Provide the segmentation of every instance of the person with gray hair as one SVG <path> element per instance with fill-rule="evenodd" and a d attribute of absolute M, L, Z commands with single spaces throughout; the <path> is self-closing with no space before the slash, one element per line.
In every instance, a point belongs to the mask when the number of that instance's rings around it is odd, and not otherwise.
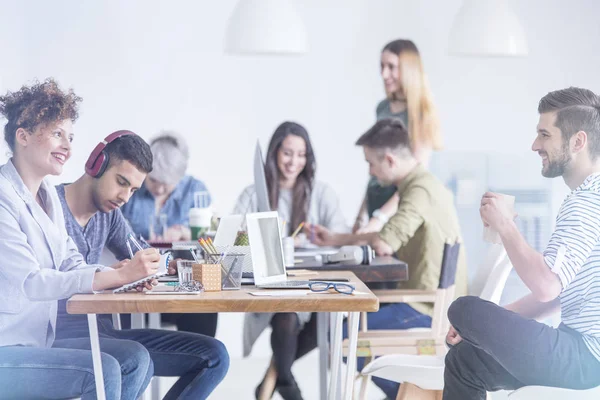
<path fill-rule="evenodd" d="M 206 187 L 202 181 L 186 174 L 189 158 L 188 146 L 183 137 L 173 132 L 166 131 L 161 133 L 150 142 L 151 149 L 153 156 L 153 168 L 142 186 L 122 209 L 124 215 L 129 221 L 134 231 L 147 239 L 156 239 L 150 237 L 150 230 L 151 216 L 165 214 L 167 230 L 160 239 L 172 241 L 191 240 L 191 233 L 188 223 L 188 214 L 190 209 L 194 207 L 194 192 L 207 192 L 207 207 L 210 202 L 210 196 Z"/>
<path fill-rule="evenodd" d="M 167 230 L 160 239 L 171 241 L 191 240 L 191 231 L 188 225 L 189 210 L 194 207 L 194 192 L 205 192 L 207 196 L 207 207 L 211 200 L 207 189 L 203 182 L 191 176 L 186 174 L 189 157 L 188 146 L 183 137 L 173 132 L 164 131 L 150 141 L 150 145 L 153 158 L 152 170 L 148 175 L 142 187 L 132 195 L 129 201 L 122 208 L 123 215 L 128 219 L 134 231 L 145 238 L 150 239 L 150 230 L 151 216 L 165 214 Z M 214 312 L 205 314 L 162 314 L 162 321 L 175 323 L 180 331 L 192 332 L 214 337 L 216 333 L 218 315 Z"/>

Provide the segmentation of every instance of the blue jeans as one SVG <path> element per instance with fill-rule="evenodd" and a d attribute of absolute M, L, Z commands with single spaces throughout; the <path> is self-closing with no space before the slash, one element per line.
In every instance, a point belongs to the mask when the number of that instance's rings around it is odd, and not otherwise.
<path fill-rule="evenodd" d="M 387 329 L 391 330 L 395 330 L 415 328 L 426 328 L 431 327 L 431 317 L 417 311 L 405 303 L 396 303 L 392 304 L 383 304 L 377 312 L 367 314 L 367 325 L 369 330 L 383 330 Z M 395 399 L 399 388 L 399 383 L 376 377 L 373 377 L 373 381 L 386 395 L 389 399 Z M 363 369 L 365 362 L 365 358 L 359 357 L 357 361 L 357 367 L 358 371 Z M 343 326 L 343 337 L 348 338 L 347 325 L 346 321 Z"/>
<path fill-rule="evenodd" d="M 179 380 L 172 386 L 164 399 L 206 399 L 226 375 L 229 367 L 229 355 L 224 345 L 219 341 L 211 337 L 193 333 L 174 331 L 150 329 L 133 329 L 117 330 L 113 328 L 110 316 L 98 316 L 98 330 L 101 338 L 109 338 L 137 342 L 147 350 L 154 365 L 154 376 L 180 376 Z M 86 319 L 62 318 L 60 314 L 57 325 L 57 337 L 61 338 L 68 337 L 89 337 Z"/>
<path fill-rule="evenodd" d="M 55 341 L 51 348 L 39 348 L 20 346 L 12 346 L 0 347 L 0 388 L 2 388 L 2 399 L 61 399 L 79 397 L 83 400 L 96 399 L 96 388 L 89 339 L 65 339 Z M 140 396 L 148 385 L 153 374 L 153 365 L 148 352 L 141 344 L 132 341 L 101 338 L 100 342 L 106 400 L 135 400 Z"/>

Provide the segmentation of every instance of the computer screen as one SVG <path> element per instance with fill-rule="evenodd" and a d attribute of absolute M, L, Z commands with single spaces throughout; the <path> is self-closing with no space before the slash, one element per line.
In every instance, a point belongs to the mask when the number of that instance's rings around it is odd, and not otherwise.
<path fill-rule="evenodd" d="M 265 168 L 263 160 L 262 153 L 258 140 L 255 148 L 254 167 L 254 182 L 255 190 L 257 198 L 257 211 L 262 212 L 272 211 L 271 210 L 268 194 L 268 191 L 265 173 Z"/>
<path fill-rule="evenodd" d="M 255 284 L 259 285 L 263 284 L 280 282 L 286 280 L 286 272 L 281 239 L 279 218 L 277 212 L 264 212 L 247 214 L 247 226 L 252 258 Z"/>

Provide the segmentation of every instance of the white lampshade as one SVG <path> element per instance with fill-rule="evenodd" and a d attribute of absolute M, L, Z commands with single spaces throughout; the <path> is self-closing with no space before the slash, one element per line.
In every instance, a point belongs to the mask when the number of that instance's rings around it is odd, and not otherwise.
<path fill-rule="evenodd" d="M 516 15 L 505 0 L 464 0 L 462 5 L 455 19 L 449 35 L 449 53 L 455 55 L 490 56 L 524 56 L 528 55 L 528 49 L 525 32 Z"/>
<path fill-rule="evenodd" d="M 308 41 L 305 27 L 293 4 L 292 0 L 239 0 L 229 20 L 225 41 L 225 48 L 228 53 L 257 54 L 302 54 L 308 52 Z"/>

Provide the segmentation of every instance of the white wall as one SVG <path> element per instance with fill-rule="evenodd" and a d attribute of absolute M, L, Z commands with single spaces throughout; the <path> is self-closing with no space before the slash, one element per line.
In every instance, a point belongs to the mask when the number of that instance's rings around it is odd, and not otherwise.
<path fill-rule="evenodd" d="M 65 86 L 72 87 L 84 98 L 72 161 L 61 179 L 72 180 L 80 174 L 85 158 L 96 142 L 112 130 L 129 128 L 148 138 L 163 128 L 175 129 L 186 135 L 193 150 L 190 172 L 206 181 L 221 212 L 229 211 L 242 187 L 251 182 L 252 145 L 258 136 L 265 147 L 274 128 L 286 118 L 303 123 L 312 135 L 317 154 L 319 178 L 333 184 L 342 200 L 342 208 L 349 220 L 354 216 L 366 178 L 366 166 L 353 142 L 374 121 L 374 107 L 383 95 L 378 68 L 378 54 L 384 42 L 401 36 L 414 39 L 422 51 L 442 120 L 447 150 L 517 152 L 527 154 L 534 133 L 537 100 L 549 90 L 576 84 L 600 91 L 600 53 L 598 49 L 600 4 L 593 0 L 510 1 L 527 29 L 531 56 L 521 59 L 499 59 L 457 58 L 446 55 L 446 42 L 452 19 L 460 4 L 459 0 L 396 1 L 392 0 L 296 0 L 307 27 L 312 51 L 306 56 L 285 58 L 224 55 L 222 47 L 226 23 L 236 1 L 172 1 L 142 0 L 89 2 L 24 0 L 19 2 L 3 1 L 0 19 L 0 40 L 2 52 L 0 89 L 16 89 L 31 78 L 54 76 Z"/>
<path fill-rule="evenodd" d="M 206 182 L 221 213 L 229 211 L 242 188 L 251 182 L 252 148 L 257 136 L 265 147 L 273 130 L 282 120 L 291 119 L 304 124 L 311 134 L 317 154 L 319 178 L 333 185 L 340 197 L 343 210 L 349 221 L 353 218 L 366 182 L 366 164 L 353 141 L 373 123 L 376 103 L 383 97 L 378 58 L 381 47 L 389 40 L 401 37 L 413 39 L 420 47 L 441 116 L 446 148 L 451 151 L 498 152 L 538 157 L 528 150 L 535 133 L 537 100 L 548 91 L 576 84 L 600 92 L 599 2 L 592 0 L 546 0 L 510 1 L 527 30 L 531 55 L 521 59 L 449 57 L 446 52 L 448 32 L 460 0 L 296 0 L 307 27 L 311 49 L 307 56 L 286 58 L 224 55 L 222 45 L 228 18 L 236 0 L 206 1 L 110 0 L 102 1 L 42 0 L 0 1 L 0 90 L 15 89 L 33 78 L 55 77 L 66 87 L 73 87 L 84 99 L 78 124 L 74 155 L 60 180 L 70 181 L 78 177 L 93 146 L 110 131 L 130 128 L 148 139 L 161 129 L 175 129 L 187 136 L 193 157 L 189 171 Z"/>

